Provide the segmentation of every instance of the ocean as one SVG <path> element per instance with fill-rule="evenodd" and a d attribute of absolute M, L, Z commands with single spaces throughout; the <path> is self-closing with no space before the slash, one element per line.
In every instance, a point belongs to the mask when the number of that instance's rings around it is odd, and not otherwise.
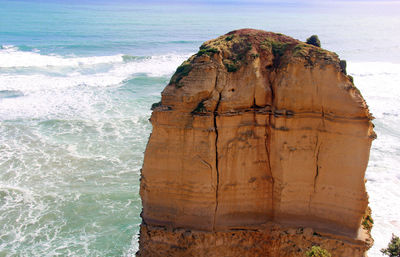
<path fill-rule="evenodd" d="M 323 47 L 335 52 L 349 64 L 347 70 L 364 96 L 375 118 L 374 122 L 378 137 L 373 143 L 366 179 L 375 226 L 371 231 L 376 243 L 369 252 L 370 257 L 382 256 L 379 250 L 387 245 L 393 233 L 400 235 L 400 17 L 400 3 L 396 1 L 279 1 L 157 1 L 122 1 L 0 0 L 0 256 L 133 256 L 137 249 L 141 207 L 139 192 L 139 180 L 144 150 L 152 128 L 149 122 L 151 104 L 160 100 L 160 94 L 178 65 L 196 51 L 203 42 L 236 29 L 248 27 L 283 33 L 303 41 L 312 34 L 318 34 Z"/>

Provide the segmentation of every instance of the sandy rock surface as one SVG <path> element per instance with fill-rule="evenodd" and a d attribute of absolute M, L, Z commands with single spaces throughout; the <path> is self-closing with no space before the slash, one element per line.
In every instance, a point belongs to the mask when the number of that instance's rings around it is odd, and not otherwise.
<path fill-rule="evenodd" d="M 364 179 L 371 143 L 375 136 L 368 107 L 358 90 L 340 66 L 340 60 L 336 54 L 282 35 L 258 30 L 245 29 L 232 32 L 203 44 L 198 52 L 181 65 L 162 93 L 162 103 L 154 109 L 151 119 L 153 130 L 146 149 L 141 181 L 141 194 L 143 206 L 139 256 L 302 256 L 311 245 L 318 245 L 331 251 L 332 256 L 363 256 L 372 243 L 368 230 L 361 225 L 367 212 L 368 200 Z"/>

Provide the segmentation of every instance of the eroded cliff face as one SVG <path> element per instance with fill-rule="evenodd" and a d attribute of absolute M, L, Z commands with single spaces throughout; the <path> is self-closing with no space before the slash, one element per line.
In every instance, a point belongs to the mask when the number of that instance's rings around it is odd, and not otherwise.
<path fill-rule="evenodd" d="M 181 65 L 163 92 L 161 104 L 153 111 L 151 119 L 153 130 L 146 149 L 141 181 L 141 194 L 143 206 L 139 256 L 302 256 L 311 245 L 319 245 L 331 251 L 334 256 L 362 256 L 372 243 L 369 232 L 360 225 L 367 210 L 368 200 L 364 179 L 371 143 L 375 136 L 370 114 L 362 96 L 342 69 L 337 54 L 306 44 L 286 36 L 258 30 L 245 29 L 232 32 L 203 44 L 198 52 Z"/>

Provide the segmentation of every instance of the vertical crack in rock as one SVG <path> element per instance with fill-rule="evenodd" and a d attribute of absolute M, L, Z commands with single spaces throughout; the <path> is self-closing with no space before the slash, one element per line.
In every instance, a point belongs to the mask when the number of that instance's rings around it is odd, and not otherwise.
<path fill-rule="evenodd" d="M 221 92 L 219 92 L 219 97 L 213 114 L 214 118 L 214 130 L 216 135 L 215 140 L 215 157 L 216 177 L 216 187 L 215 192 L 216 198 L 216 202 L 214 214 L 213 225 L 213 231 L 215 231 L 216 219 L 218 209 L 218 205 L 219 183 L 219 176 L 218 157 L 218 135 L 219 137 L 217 123 L 218 110 L 221 99 Z M 215 84 L 215 89 L 217 90 L 218 77 L 217 73 Z"/>
<path fill-rule="evenodd" d="M 319 142 L 319 135 L 317 134 L 317 137 L 315 149 L 315 173 L 313 183 L 313 190 L 314 191 L 310 192 L 309 203 L 308 208 L 310 212 L 311 210 L 311 205 L 312 199 L 314 195 L 316 192 L 316 186 L 319 174 L 319 157 L 321 145 L 322 143 Z M 320 132 L 316 132 L 318 133 Z"/>
<path fill-rule="evenodd" d="M 319 174 L 319 156 L 321 144 L 319 146 L 317 145 L 316 162 L 316 170 L 314 178 L 314 186 L 313 184 L 314 193 L 316 193 L 316 185 Z M 318 140 L 317 143 L 318 145 Z"/>
<path fill-rule="evenodd" d="M 271 73 L 269 73 L 268 76 L 268 81 L 270 89 L 271 95 L 271 112 L 268 113 L 268 124 L 266 124 L 265 146 L 268 160 L 268 166 L 271 177 L 271 183 L 272 181 L 271 190 L 271 209 L 272 207 L 271 214 L 271 218 L 273 221 L 275 214 L 274 201 L 276 200 L 274 199 L 275 193 L 275 179 L 273 175 L 271 163 L 270 145 L 271 127 L 271 118 L 273 114 L 274 110 L 274 92 L 273 85 L 271 79 Z"/>
<path fill-rule="evenodd" d="M 319 158 L 320 150 L 322 142 L 319 142 L 319 132 L 317 132 L 316 150 L 315 159 L 316 157 L 316 170 L 314 179 L 314 183 L 313 187 L 314 191 L 313 193 L 316 193 L 316 185 L 319 173 Z M 321 107 L 321 116 L 323 128 L 325 131 L 325 114 L 323 104 Z"/>
<path fill-rule="evenodd" d="M 275 180 L 273 176 L 271 165 L 271 160 L 270 162 L 271 156 L 270 158 L 269 143 L 270 138 L 269 136 L 270 130 L 270 126 L 268 125 L 266 125 L 265 136 L 265 147 L 267 156 L 267 161 L 269 170 L 269 174 L 267 174 L 271 176 L 271 183 L 272 181 L 271 190 L 271 209 L 272 207 L 271 214 L 271 219 L 273 219 L 274 215 L 274 192 Z M 269 117 L 270 119 L 271 115 L 270 113 L 266 114 L 270 116 Z"/>
<path fill-rule="evenodd" d="M 319 174 L 319 157 L 321 145 L 323 143 L 319 142 L 319 131 L 317 131 L 317 136 L 315 150 L 315 173 L 313 183 L 313 192 L 310 193 L 309 202 L 309 212 L 311 209 L 311 203 L 313 195 L 316 193 L 316 186 Z M 323 130 L 325 130 L 325 113 L 323 105 L 321 105 L 321 118 L 322 122 Z M 317 92 L 318 94 L 318 90 L 317 88 Z"/>

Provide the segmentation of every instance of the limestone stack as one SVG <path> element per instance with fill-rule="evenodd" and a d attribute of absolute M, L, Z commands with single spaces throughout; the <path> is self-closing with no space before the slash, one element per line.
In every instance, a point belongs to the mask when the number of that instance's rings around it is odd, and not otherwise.
<path fill-rule="evenodd" d="M 365 187 L 364 176 L 368 161 L 371 143 L 375 136 L 368 108 L 360 93 L 344 70 L 336 54 L 283 35 L 258 30 L 245 29 L 232 32 L 203 44 L 198 52 L 180 66 L 162 93 L 162 102 L 156 105 L 151 117 L 153 128 L 146 150 L 142 172 L 140 191 L 143 207 L 138 256 L 302 256 L 312 245 L 319 245 L 331 252 L 332 256 L 363 256 L 372 243 L 369 230 L 368 198 Z"/>

